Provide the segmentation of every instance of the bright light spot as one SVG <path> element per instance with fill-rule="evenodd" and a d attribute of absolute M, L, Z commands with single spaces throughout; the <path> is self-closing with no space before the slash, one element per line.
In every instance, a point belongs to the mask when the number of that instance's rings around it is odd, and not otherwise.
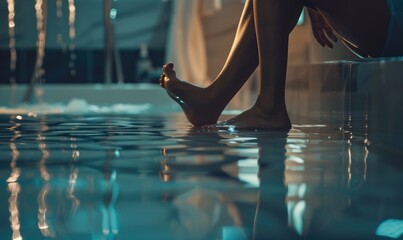
<path fill-rule="evenodd" d="M 260 182 L 258 177 L 257 174 L 241 173 L 239 173 L 238 176 L 239 180 L 243 181 L 250 184 L 250 185 L 254 187 L 258 187 L 260 186 Z"/>
<path fill-rule="evenodd" d="M 19 115 L 15 117 L 17 118 L 15 119 L 22 120 L 22 116 Z"/>
<path fill-rule="evenodd" d="M 304 159 L 298 156 L 288 156 L 286 160 L 289 161 L 294 162 L 298 164 L 304 164 Z"/>
<path fill-rule="evenodd" d="M 80 156 L 80 152 L 78 150 L 74 150 L 72 153 L 72 158 L 73 160 L 77 160 Z"/>
<path fill-rule="evenodd" d="M 299 25 L 303 25 L 305 21 L 305 15 L 303 10 L 298 20 L 297 24 Z"/>
<path fill-rule="evenodd" d="M 307 185 L 305 184 L 301 184 L 298 189 L 298 197 L 300 198 L 304 198 L 307 190 Z"/>
<path fill-rule="evenodd" d="M 38 115 L 36 112 L 30 112 L 27 114 L 29 118 L 30 117 L 36 118 Z"/>
<path fill-rule="evenodd" d="M 240 180 L 250 184 L 253 187 L 259 187 L 260 183 L 258 176 L 258 167 L 259 169 L 258 163 L 256 159 L 246 159 L 244 160 L 238 161 L 238 177 Z"/>
<path fill-rule="evenodd" d="M 120 156 L 120 151 L 119 150 L 115 150 L 114 154 L 116 158 L 119 158 Z"/>
<path fill-rule="evenodd" d="M 112 182 L 113 181 L 116 181 L 116 177 L 117 177 L 116 171 L 113 171 L 110 178 Z"/>
<path fill-rule="evenodd" d="M 294 226 L 299 235 L 302 235 L 303 231 L 303 217 L 305 212 L 306 206 L 306 205 L 305 201 L 299 201 L 295 206 L 293 212 L 293 218 Z"/>
<path fill-rule="evenodd" d="M 398 238 L 403 235 L 403 220 L 395 219 L 387 219 L 379 225 L 376 231 L 376 235 L 381 236 L 383 236 L 393 238 Z"/>
<path fill-rule="evenodd" d="M 110 18 L 113 20 L 115 20 L 117 16 L 117 9 L 113 8 L 110 10 Z"/>

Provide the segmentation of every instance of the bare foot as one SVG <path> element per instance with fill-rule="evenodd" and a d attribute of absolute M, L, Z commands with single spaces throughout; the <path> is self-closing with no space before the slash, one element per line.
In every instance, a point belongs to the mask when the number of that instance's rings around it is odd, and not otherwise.
<path fill-rule="evenodd" d="M 220 125 L 230 125 L 235 127 L 235 129 L 244 130 L 291 130 L 291 123 L 288 115 L 286 109 L 275 112 L 267 113 L 261 110 L 255 105 L 250 109 L 246 111 L 235 117 L 220 123 Z"/>
<path fill-rule="evenodd" d="M 208 89 L 199 87 L 180 80 L 176 78 L 176 74 L 173 68 L 175 66 L 171 63 L 164 65 L 163 69 L 163 73 L 160 79 L 160 85 L 165 88 L 169 96 L 179 104 L 183 110 L 187 118 L 190 123 L 196 126 L 201 126 L 211 124 L 215 124 L 222 111 L 225 106 L 221 106 L 211 97 L 211 93 Z"/>

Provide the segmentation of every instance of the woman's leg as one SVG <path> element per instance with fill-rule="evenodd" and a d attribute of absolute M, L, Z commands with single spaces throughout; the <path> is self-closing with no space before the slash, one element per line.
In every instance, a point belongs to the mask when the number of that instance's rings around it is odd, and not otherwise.
<path fill-rule="evenodd" d="M 245 5 L 236 34 L 232 48 L 222 70 L 212 84 L 206 88 L 201 88 L 182 81 L 176 78 L 176 74 L 173 68 L 173 64 L 168 64 L 163 67 L 163 74 L 160 80 L 161 86 L 165 88 L 171 97 L 180 104 L 187 118 L 193 125 L 200 126 L 215 123 L 225 107 L 233 97 L 240 89 L 254 71 L 258 65 L 258 53 L 255 30 L 253 7 L 253 0 L 248 0 Z"/>
<path fill-rule="evenodd" d="M 288 48 L 289 33 L 295 26 L 303 8 L 302 0 L 254 0 L 254 8 L 255 26 L 257 38 L 261 76 L 260 91 L 256 103 L 252 108 L 230 120 L 225 123 L 233 125 L 239 129 L 291 129 L 291 124 L 288 115 L 285 102 L 285 88 Z"/>
<path fill-rule="evenodd" d="M 372 57 L 378 57 L 383 51 L 388 32 L 390 18 L 390 14 L 386 0 L 336 0 L 311 0 L 323 17 L 343 39 L 367 54 Z"/>

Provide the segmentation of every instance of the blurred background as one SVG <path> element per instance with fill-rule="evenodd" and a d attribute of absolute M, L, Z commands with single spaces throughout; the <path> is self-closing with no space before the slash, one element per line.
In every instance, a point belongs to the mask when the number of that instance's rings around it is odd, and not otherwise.
<path fill-rule="evenodd" d="M 41 64 L 40 82 L 56 84 L 77 83 L 140 83 L 144 82 L 157 83 L 161 67 L 167 61 L 175 62 L 179 77 L 203 85 L 213 79 L 220 70 L 230 49 L 244 4 L 244 0 L 33 0 L 15 1 L 15 0 L 0 1 L 0 84 L 10 84 L 10 80 L 18 84 L 28 84 L 33 77 L 37 64 Z M 332 51 L 317 44 L 312 35 L 308 18 L 302 13 L 299 24 L 292 33 L 290 39 L 289 64 L 294 65 L 341 59 L 356 58 L 339 44 Z M 196 64 L 202 67 L 201 72 L 193 72 L 189 69 Z M 38 60 L 41 54 L 40 46 L 44 46 L 42 60 Z"/>

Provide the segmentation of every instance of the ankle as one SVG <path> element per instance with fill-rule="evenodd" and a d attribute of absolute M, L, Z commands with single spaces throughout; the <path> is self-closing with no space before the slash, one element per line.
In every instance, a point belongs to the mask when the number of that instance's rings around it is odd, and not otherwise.
<path fill-rule="evenodd" d="M 287 111 L 285 103 L 279 103 L 273 104 L 273 102 L 271 101 L 262 101 L 262 100 L 258 98 L 253 106 L 257 109 L 263 114 L 266 115 L 270 115 L 277 114 L 286 113 Z"/>

